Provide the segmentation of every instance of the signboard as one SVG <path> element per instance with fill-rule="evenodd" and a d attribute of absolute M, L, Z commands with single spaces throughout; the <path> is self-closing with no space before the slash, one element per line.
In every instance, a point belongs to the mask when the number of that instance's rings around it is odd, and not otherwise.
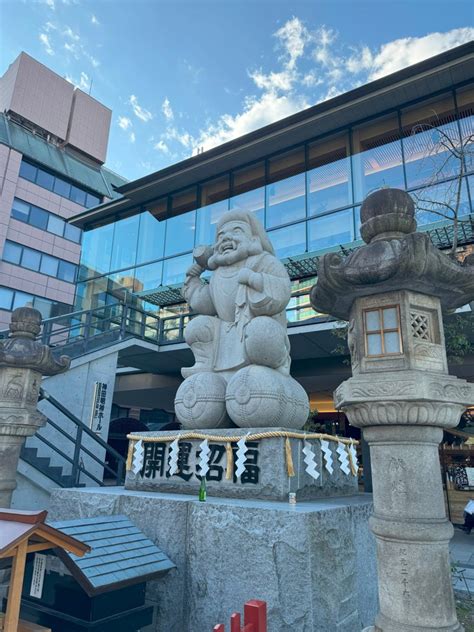
<path fill-rule="evenodd" d="M 40 599 L 42 596 L 44 579 L 46 568 L 46 560 L 47 556 L 43 554 L 35 554 L 34 559 L 32 578 L 30 590 L 30 596 Z"/>
<path fill-rule="evenodd" d="M 90 428 L 99 435 L 103 429 L 103 423 L 105 412 L 104 413 L 108 387 L 107 383 L 99 382 L 95 382 L 90 422 Z"/>

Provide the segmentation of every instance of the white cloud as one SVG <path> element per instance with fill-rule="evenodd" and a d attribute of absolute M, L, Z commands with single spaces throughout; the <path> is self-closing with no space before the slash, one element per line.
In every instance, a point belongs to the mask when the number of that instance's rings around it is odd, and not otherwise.
<path fill-rule="evenodd" d="M 189 148 L 193 146 L 193 138 L 190 133 L 184 131 L 180 132 L 176 127 L 168 127 L 163 136 L 165 138 L 168 140 L 174 140 L 181 144 L 185 148 Z"/>
<path fill-rule="evenodd" d="M 91 19 L 91 23 L 95 25 L 100 25 L 100 23 L 96 16 L 93 14 L 92 13 Z"/>
<path fill-rule="evenodd" d="M 316 62 L 324 66 L 332 66 L 338 63 L 338 60 L 334 54 L 332 47 L 337 38 L 337 34 L 334 30 L 329 28 L 325 25 L 321 25 L 317 30 L 313 36 L 313 40 L 316 45 L 313 51 L 313 57 Z"/>
<path fill-rule="evenodd" d="M 169 154 L 170 150 L 167 144 L 162 140 L 161 140 L 154 144 L 154 149 L 163 153 L 164 154 Z"/>
<path fill-rule="evenodd" d="M 284 24 L 274 35 L 279 40 L 279 44 L 284 50 L 283 58 L 285 67 L 290 70 L 294 69 L 299 58 L 303 56 L 306 44 L 311 40 L 310 33 L 299 18 L 293 17 Z"/>
<path fill-rule="evenodd" d="M 444 33 L 435 32 L 422 37 L 416 37 L 402 38 L 383 45 L 374 57 L 369 80 L 373 80 L 389 74 L 455 47 L 474 39 L 474 27 L 457 28 Z"/>
<path fill-rule="evenodd" d="M 162 104 L 162 111 L 165 117 L 168 121 L 170 121 L 174 119 L 174 115 L 169 99 L 166 97 Z"/>
<path fill-rule="evenodd" d="M 118 124 L 121 129 L 125 130 L 129 129 L 132 125 L 132 121 L 128 117 L 124 116 L 119 116 L 118 119 Z"/>
<path fill-rule="evenodd" d="M 277 95 L 271 92 L 266 92 L 260 98 L 252 97 L 245 100 L 243 111 L 234 116 L 227 114 L 221 116 L 216 123 L 201 131 L 193 146 L 202 146 L 205 150 L 243 135 L 294 113 L 309 106 L 304 96 Z"/>
<path fill-rule="evenodd" d="M 43 45 L 48 55 L 54 55 L 55 53 L 52 47 L 49 37 L 46 33 L 40 33 L 39 38 L 40 41 Z"/>
<path fill-rule="evenodd" d="M 134 132 L 132 130 L 129 135 L 129 139 L 131 143 L 135 143 L 136 139 L 136 136 Z"/>
<path fill-rule="evenodd" d="M 69 38 L 74 41 L 78 41 L 80 40 L 80 36 L 71 29 L 71 27 L 67 26 L 63 32 L 63 35 Z"/>
<path fill-rule="evenodd" d="M 135 95 L 131 95 L 129 99 L 129 103 L 132 107 L 135 116 L 144 122 L 149 122 L 153 117 L 151 112 L 141 107 L 138 103 L 137 97 Z"/>
<path fill-rule="evenodd" d="M 79 80 L 74 79 L 71 75 L 66 75 L 65 79 L 74 85 L 78 88 L 88 93 L 91 85 L 91 81 L 89 77 L 85 72 L 81 72 Z"/>

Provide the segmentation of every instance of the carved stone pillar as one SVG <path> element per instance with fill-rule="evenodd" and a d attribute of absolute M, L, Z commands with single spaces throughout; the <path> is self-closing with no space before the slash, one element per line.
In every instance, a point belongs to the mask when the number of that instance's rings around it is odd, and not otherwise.
<path fill-rule="evenodd" d="M 474 298 L 474 267 L 460 265 L 437 250 L 431 243 L 428 234 L 415 233 L 414 207 L 410 196 L 401 190 L 385 189 L 368 196 L 361 209 L 361 235 L 367 244 L 343 260 L 337 255 L 326 255 L 321 262 L 317 284 L 312 291 L 312 302 L 316 309 L 349 321 L 348 338 L 353 376 L 338 387 L 334 397 L 336 407 L 344 412 L 352 425 L 361 428 L 370 447 L 375 512 L 370 525 L 376 538 L 380 609 L 373 631 L 388 632 L 462 631 L 457 619 L 451 580 L 448 543 L 454 531 L 446 516 L 438 451 L 444 429 L 457 426 L 462 413 L 474 400 L 474 385 L 448 375 L 441 311 L 463 305 Z"/>
<path fill-rule="evenodd" d="M 68 370 L 70 359 L 66 356 L 61 356 L 58 361 L 53 357 L 50 349 L 35 340 L 41 329 L 41 315 L 39 311 L 29 307 L 14 309 L 10 325 L 10 334 L 8 339 L 0 341 L 0 507 L 10 507 L 12 492 L 16 487 L 16 474 L 20 452 L 26 437 L 33 435 L 46 421 L 45 417 L 36 409 L 41 381 L 43 375 L 52 375 Z"/>

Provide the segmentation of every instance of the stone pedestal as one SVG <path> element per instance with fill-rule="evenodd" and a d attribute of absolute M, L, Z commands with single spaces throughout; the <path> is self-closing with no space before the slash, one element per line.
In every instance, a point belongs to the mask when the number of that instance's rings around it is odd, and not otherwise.
<path fill-rule="evenodd" d="M 294 507 L 285 502 L 208 497 L 207 503 L 185 494 L 154 493 L 125 490 L 121 488 L 88 488 L 53 491 L 49 516 L 51 520 L 100 515 L 125 514 L 176 563 L 177 567 L 160 580 L 148 583 L 147 598 L 158 606 L 154 632 L 208 632 L 219 622 L 228 621 L 232 612 L 241 611 L 244 603 L 253 598 L 265 600 L 268 605 L 268 630 L 272 632 L 359 632 L 373 621 L 377 606 L 374 541 L 368 527 L 368 518 L 371 511 L 371 496 L 362 495 L 298 502 Z"/>
<path fill-rule="evenodd" d="M 256 440 L 249 439 L 244 472 L 239 478 L 235 474 L 237 444 L 232 444 L 234 465 L 231 478 L 226 480 L 227 458 L 225 441 L 209 441 L 210 455 L 206 485 L 209 496 L 287 501 L 290 492 L 295 493 L 297 500 L 322 498 L 332 496 L 342 496 L 357 493 L 358 489 L 357 475 L 346 474 L 341 470 L 336 451 L 337 442 L 329 442 L 333 464 L 333 474 L 329 473 L 325 468 L 319 440 L 308 439 L 314 450 L 317 469 L 319 476 L 316 480 L 307 473 L 302 451 L 305 435 L 302 431 L 299 438 L 289 438 L 294 475 L 288 475 L 284 436 Z M 149 433 L 145 432 L 133 434 L 144 442 L 145 453 L 143 466 L 140 473 L 127 472 L 125 489 L 148 491 L 163 491 L 197 495 L 200 486 L 199 465 L 199 446 L 203 439 L 186 439 L 185 433 L 180 441 L 180 471 L 173 475 L 169 475 L 170 442 L 164 439 L 177 436 L 177 431 Z M 285 428 L 274 428 L 243 429 L 199 430 L 204 436 L 241 437 L 258 433 L 287 432 Z"/>
<path fill-rule="evenodd" d="M 335 402 L 347 415 L 352 425 L 363 428 L 364 437 L 370 445 L 374 495 L 374 514 L 370 521 L 377 545 L 380 610 L 375 622 L 375 630 L 386 632 L 425 632 L 435 630 L 454 632 L 463 630 L 457 620 L 451 580 L 448 544 L 454 530 L 446 516 L 438 451 L 444 428 L 456 427 L 467 402 L 472 401 L 473 386 L 452 376 L 416 371 L 382 372 L 377 375 L 358 375 L 346 381 L 335 392 Z"/>

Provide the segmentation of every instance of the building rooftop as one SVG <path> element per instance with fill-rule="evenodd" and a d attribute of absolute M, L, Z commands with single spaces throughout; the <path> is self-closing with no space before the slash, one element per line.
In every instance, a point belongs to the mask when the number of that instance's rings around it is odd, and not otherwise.
<path fill-rule="evenodd" d="M 58 551 L 58 555 L 65 565 L 89 596 L 118 589 L 128 585 L 146 581 L 175 567 L 174 563 L 125 516 L 119 515 L 54 522 L 50 525 L 72 537 L 78 537 L 91 548 L 91 551 L 82 557 L 63 551 Z"/>
<path fill-rule="evenodd" d="M 123 197 L 114 189 L 125 184 L 127 180 L 103 166 L 82 160 L 66 148 L 61 148 L 35 134 L 11 119 L 4 113 L 0 113 L 0 142 L 16 150 L 39 165 L 43 166 L 60 174 L 77 183 L 86 187 L 92 191 L 112 199 Z"/>
<path fill-rule="evenodd" d="M 146 204 L 171 192 L 181 190 L 199 181 L 216 177 L 231 169 L 242 166 L 279 152 L 284 151 L 309 140 L 327 136 L 351 125 L 358 125 L 371 118 L 383 115 L 391 111 L 472 81 L 474 62 L 474 41 L 455 48 L 309 108 L 214 148 L 119 187 L 118 191 L 123 197 L 88 210 L 69 220 L 75 225 L 84 229 L 111 222 L 146 209 Z"/>

